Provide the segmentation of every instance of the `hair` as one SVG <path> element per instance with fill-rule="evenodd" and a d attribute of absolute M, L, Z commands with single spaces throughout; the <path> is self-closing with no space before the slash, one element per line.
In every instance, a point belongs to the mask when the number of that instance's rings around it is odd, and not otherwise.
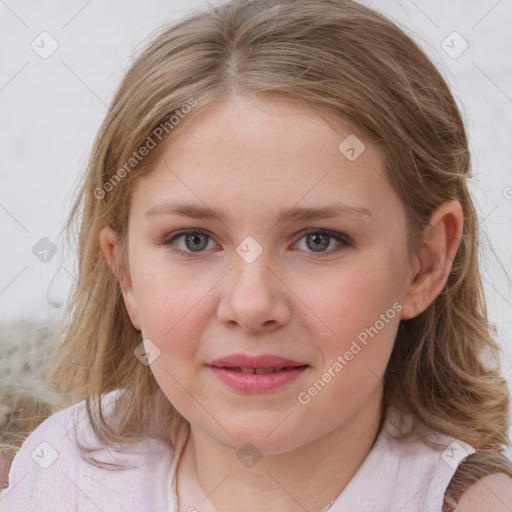
<path fill-rule="evenodd" d="M 142 341 L 141 333 L 134 328 L 126 311 L 117 277 L 108 266 L 99 244 L 100 229 L 108 225 L 117 232 L 120 244 L 120 271 L 127 271 L 126 237 L 131 193 L 138 179 L 148 174 L 158 162 L 165 145 L 181 128 L 214 103 L 239 94 L 295 100 L 319 115 L 378 145 L 384 153 L 386 177 L 399 195 L 407 212 L 409 255 L 416 255 L 432 212 L 446 200 L 457 199 L 461 204 L 465 218 L 460 245 L 444 288 L 424 312 L 411 319 L 401 321 L 385 375 L 381 425 L 389 405 L 413 416 L 415 423 L 466 442 L 476 449 L 503 455 L 507 437 L 509 393 L 500 371 L 495 329 L 489 324 L 479 267 L 479 238 L 477 214 L 468 189 L 471 163 L 467 137 L 461 114 L 444 78 L 417 44 L 397 25 L 379 13 L 350 0 L 235 0 L 189 15 L 172 26 L 163 28 L 148 44 L 125 75 L 97 135 L 86 172 L 66 226 L 78 250 L 78 275 L 67 304 L 60 358 L 54 374 L 55 388 L 70 395 L 73 401 L 85 400 L 92 428 L 100 440 L 107 443 L 130 442 L 153 436 L 174 443 L 171 433 L 190 427 L 164 395 L 148 367 L 134 357 L 134 350 Z M 119 397 L 115 425 L 107 420 L 101 408 L 100 395 L 120 388 L 127 391 Z M 162 139 L 141 159 L 142 149 L 159 133 Z"/>

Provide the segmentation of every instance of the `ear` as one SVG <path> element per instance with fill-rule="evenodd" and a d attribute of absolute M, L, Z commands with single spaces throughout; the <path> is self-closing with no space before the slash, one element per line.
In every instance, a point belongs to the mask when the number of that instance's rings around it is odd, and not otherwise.
<path fill-rule="evenodd" d="M 109 227 L 104 227 L 100 232 L 99 238 L 101 247 L 106 259 L 107 263 L 119 282 L 122 293 L 125 306 L 133 324 L 136 329 L 141 330 L 137 305 L 130 277 L 124 270 L 121 265 L 119 259 L 119 236 L 116 231 Z"/>
<path fill-rule="evenodd" d="M 463 213 L 461 203 L 457 200 L 450 200 L 443 203 L 432 213 L 429 223 L 424 231 L 420 249 L 416 259 L 415 270 L 411 281 L 408 286 L 406 295 L 404 299 L 401 318 L 408 319 L 415 317 L 425 310 L 441 292 L 449 276 L 455 256 L 459 248 L 462 235 L 463 223 Z"/>

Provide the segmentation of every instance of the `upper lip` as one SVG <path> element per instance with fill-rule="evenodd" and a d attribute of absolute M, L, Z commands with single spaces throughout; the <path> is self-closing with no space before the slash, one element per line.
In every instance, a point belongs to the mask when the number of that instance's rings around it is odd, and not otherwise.
<path fill-rule="evenodd" d="M 261 368 L 281 368 L 295 366 L 301 366 L 308 365 L 308 363 L 296 361 L 269 354 L 257 355 L 237 354 L 233 354 L 215 360 L 209 363 L 208 366 L 223 367 Z"/>

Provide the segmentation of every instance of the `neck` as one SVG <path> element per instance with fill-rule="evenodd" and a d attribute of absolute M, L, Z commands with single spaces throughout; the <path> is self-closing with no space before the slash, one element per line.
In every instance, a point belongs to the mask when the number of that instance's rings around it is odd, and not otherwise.
<path fill-rule="evenodd" d="M 263 508 L 268 512 L 323 511 L 337 498 L 357 471 L 371 450 L 380 430 L 382 392 L 380 387 L 361 407 L 336 429 L 323 437 L 289 452 L 276 455 L 265 454 L 257 463 L 250 467 L 243 467 L 234 455 L 234 450 L 219 444 L 202 431 L 193 427 L 179 464 L 178 491 L 180 511 L 197 510 L 204 512 L 260 512 Z"/>

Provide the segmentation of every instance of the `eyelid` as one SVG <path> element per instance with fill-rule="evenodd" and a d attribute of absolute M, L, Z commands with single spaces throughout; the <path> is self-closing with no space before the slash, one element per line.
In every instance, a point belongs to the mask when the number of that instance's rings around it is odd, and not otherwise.
<path fill-rule="evenodd" d="M 207 236 L 213 240 L 213 237 L 208 231 L 202 228 L 185 228 L 178 230 L 171 233 L 165 237 L 163 239 L 160 243 L 163 244 L 169 244 L 175 239 L 179 237 L 187 234 L 198 233 L 203 234 Z"/>
<path fill-rule="evenodd" d="M 353 240 L 347 234 L 340 232 L 322 228 L 308 228 L 298 233 L 300 235 L 299 239 L 308 234 L 313 233 L 320 233 L 329 236 L 346 245 L 353 245 Z"/>

